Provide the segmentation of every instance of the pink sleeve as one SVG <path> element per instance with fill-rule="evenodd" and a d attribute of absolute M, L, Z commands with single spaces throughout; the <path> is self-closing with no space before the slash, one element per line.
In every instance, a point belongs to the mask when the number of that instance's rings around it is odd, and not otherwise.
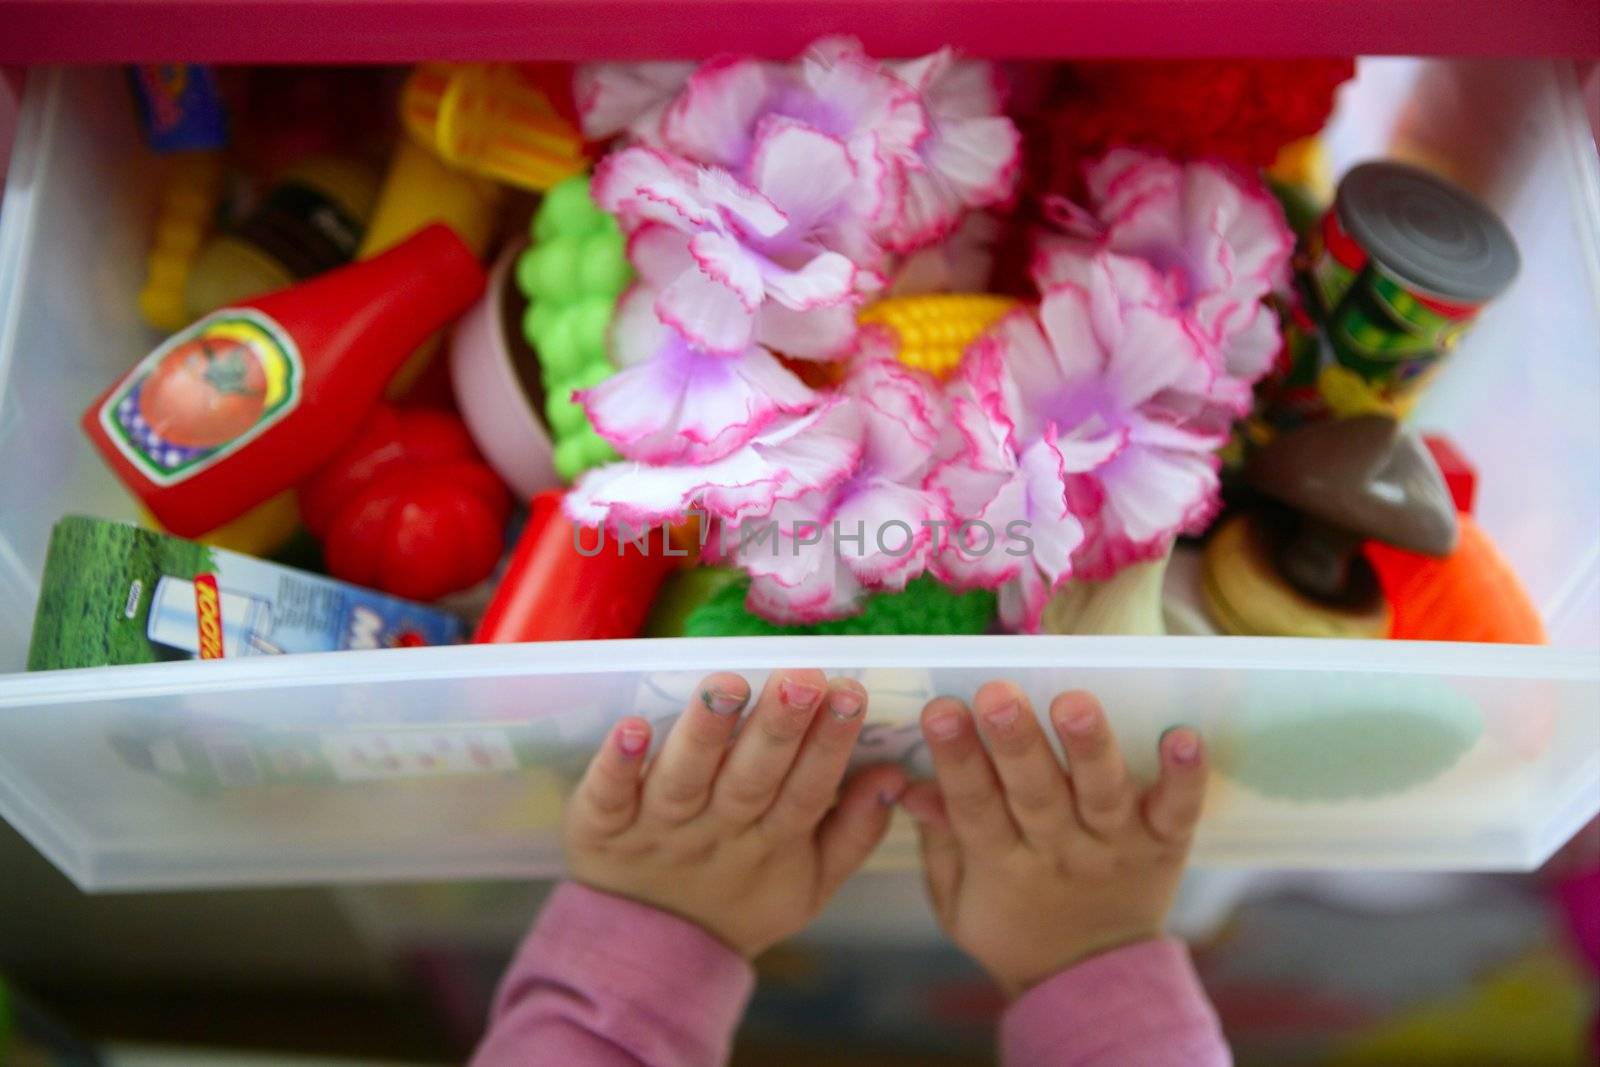
<path fill-rule="evenodd" d="M 525 1067 L 529 1064 L 560 1064 L 572 1067 L 704 1067 L 726 1061 L 734 1032 L 753 987 L 755 977 L 747 962 L 692 923 L 645 905 L 567 882 L 556 889 L 500 984 L 486 1034 L 473 1057 L 473 1067 Z"/>
<path fill-rule="evenodd" d="M 1012 1067 L 1225 1067 L 1233 1062 L 1215 1014 L 1194 971 L 1184 944 L 1165 939 L 1139 942 L 1090 958 L 1035 987 L 1012 1004 L 1002 1019 L 1000 1030 L 1001 1062 Z"/>

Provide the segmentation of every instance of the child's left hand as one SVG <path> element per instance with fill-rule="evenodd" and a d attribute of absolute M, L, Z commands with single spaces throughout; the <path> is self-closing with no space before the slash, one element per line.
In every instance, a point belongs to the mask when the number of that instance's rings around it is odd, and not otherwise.
<path fill-rule="evenodd" d="M 828 681 L 819 670 L 774 671 L 736 739 L 734 733 L 751 690 L 743 678 L 727 672 L 706 677 L 654 760 L 646 764 L 651 726 L 639 717 L 618 722 L 589 767 L 566 813 L 566 852 L 574 879 L 591 887 L 637 900 L 689 919 L 748 959 L 802 929 L 881 841 L 906 780 L 901 768 L 883 765 L 861 772 L 839 793 L 849 756 L 865 719 L 867 692 L 856 682 L 843 679 Z"/>

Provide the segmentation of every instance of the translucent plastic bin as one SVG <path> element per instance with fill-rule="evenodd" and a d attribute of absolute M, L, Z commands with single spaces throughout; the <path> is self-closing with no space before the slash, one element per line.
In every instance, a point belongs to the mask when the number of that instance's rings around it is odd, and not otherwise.
<path fill-rule="evenodd" d="M 1147 758 L 1162 727 L 1188 721 L 1205 731 L 1220 769 L 1199 845 L 1200 862 L 1266 866 L 1523 868 L 1535 865 L 1600 806 L 1600 170 L 1567 64 L 1384 60 L 1364 63 L 1330 140 L 1339 169 L 1381 153 L 1396 135 L 1497 205 L 1519 239 L 1526 268 L 1510 293 L 1491 307 L 1427 396 L 1418 421 L 1450 432 L 1481 469 L 1479 517 L 1525 578 L 1557 641 L 1552 648 L 1207 638 L 939 638 L 692 640 L 426 649 L 21 674 L 50 525 L 69 511 L 130 520 L 134 506 L 80 436 L 75 419 L 92 397 L 154 342 L 133 309 L 151 214 L 150 162 L 140 146 L 118 71 L 86 68 L 35 71 L 27 88 L 0 225 L 0 605 L 0 706 L 0 812 L 85 889 L 551 874 L 559 861 L 552 834 L 562 794 L 604 725 L 629 710 L 668 717 L 704 671 L 807 666 L 857 673 L 876 696 L 867 753 L 919 760 L 913 715 L 936 692 L 965 694 L 997 674 L 1017 678 L 1040 702 L 1055 689 L 1085 686 L 1101 693 L 1129 750 Z M 897 833 L 878 863 L 909 863 L 906 836 Z"/>

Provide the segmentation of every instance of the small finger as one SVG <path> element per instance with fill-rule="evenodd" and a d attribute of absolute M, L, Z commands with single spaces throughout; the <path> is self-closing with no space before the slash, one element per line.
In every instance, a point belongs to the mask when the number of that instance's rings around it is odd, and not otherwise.
<path fill-rule="evenodd" d="M 972 702 L 976 721 L 1004 790 L 1006 805 L 1025 839 L 1041 847 L 1054 847 L 1074 830 L 1071 796 L 1063 770 L 1040 727 L 1027 695 L 1010 682 L 990 682 L 980 687 Z"/>
<path fill-rule="evenodd" d="M 1074 691 L 1058 695 L 1052 702 L 1050 710 L 1051 719 L 1066 752 L 1068 770 L 1078 821 L 1089 833 L 1102 838 L 1114 835 L 1126 827 L 1133 813 L 1135 796 L 1125 762 L 1098 700 L 1088 692 Z"/>
<path fill-rule="evenodd" d="M 1160 841 L 1170 844 L 1186 844 L 1191 839 L 1202 810 L 1208 774 L 1203 741 L 1191 727 L 1177 727 L 1166 732 L 1159 741 L 1160 771 L 1156 783 L 1147 791 L 1143 800 L 1143 819 L 1150 833 Z"/>
<path fill-rule="evenodd" d="M 641 774 L 651 735 L 650 723 L 641 718 L 628 716 L 614 726 L 589 764 L 576 789 L 569 807 L 568 824 L 572 833 L 584 839 L 593 840 L 615 836 L 633 825 L 638 812 Z"/>
<path fill-rule="evenodd" d="M 649 816 L 667 824 L 680 824 L 698 815 L 709 801 L 712 783 L 725 756 L 741 712 L 750 699 L 750 685 L 736 673 L 716 673 L 702 680 L 681 716 L 672 727 L 647 775 L 643 798 L 644 810 Z"/>
<path fill-rule="evenodd" d="M 869 697 L 860 683 L 850 679 L 834 679 L 822 701 L 822 710 L 815 716 L 794 763 L 770 809 L 763 818 L 763 824 L 778 836 L 803 836 L 812 833 L 833 804 L 865 717 Z"/>
<path fill-rule="evenodd" d="M 762 817 L 771 806 L 796 759 L 802 743 L 826 691 L 826 678 L 820 670 L 784 670 L 773 672 L 734 743 L 712 788 L 712 805 L 718 816 L 735 824 L 750 824 Z"/>
<path fill-rule="evenodd" d="M 901 797 L 900 804 L 917 824 L 925 884 L 933 910 L 942 923 L 948 926 L 952 905 L 958 894 L 962 867 L 960 846 L 952 832 L 937 785 L 932 782 L 924 781 L 911 784 Z"/>
<path fill-rule="evenodd" d="M 1019 832 L 1005 806 L 998 777 L 972 723 L 967 707 L 958 700 L 942 696 L 927 704 L 922 714 L 922 729 L 930 751 L 951 830 L 965 851 L 975 856 L 996 854 L 1015 846 L 1020 841 Z"/>
<path fill-rule="evenodd" d="M 818 867 L 819 886 L 823 900 L 830 896 L 861 867 L 882 840 L 888 828 L 895 804 L 907 785 L 904 770 L 895 765 L 883 765 L 862 770 L 847 783 L 837 805 L 828 813 L 817 829 Z"/>

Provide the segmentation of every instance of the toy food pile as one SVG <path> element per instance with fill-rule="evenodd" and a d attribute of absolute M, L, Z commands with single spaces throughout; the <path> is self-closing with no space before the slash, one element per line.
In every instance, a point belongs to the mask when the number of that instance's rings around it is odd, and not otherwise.
<path fill-rule="evenodd" d="M 875 60 L 849 38 L 825 38 L 788 63 L 729 57 L 700 64 L 425 64 L 399 83 L 377 72 L 271 72 L 285 107 L 264 107 L 263 73 L 144 67 L 130 80 L 166 172 L 140 308 L 167 337 L 88 406 L 82 426 L 107 463 L 163 530 L 213 546 L 155 550 L 119 526 L 92 535 L 135 544 L 150 573 L 92 585 L 65 558 L 89 527 L 64 523 L 46 582 L 37 647 L 62 645 L 46 613 L 113 602 L 142 639 L 96 638 L 88 663 L 149 659 L 148 642 L 202 657 L 308 647 L 257 623 L 287 616 L 252 584 L 231 548 L 323 570 L 397 614 L 474 626 L 478 641 L 771 633 L 1163 632 L 1163 579 L 1179 540 L 1206 538 L 1194 626 L 1230 633 L 1537 641 L 1543 633 L 1514 576 L 1470 517 L 1471 467 L 1448 442 L 1422 439 L 1404 423 L 1415 395 L 1519 267 L 1510 234 L 1488 209 L 1442 179 L 1401 164 L 1367 162 L 1344 176 L 1329 207 L 1316 139 L 1351 63 L 1197 62 L 1004 68 L 944 51 L 912 60 Z M 174 582 L 221 597 L 214 641 Z M 397 644 L 454 640 L 450 625 L 410 626 Z"/>

